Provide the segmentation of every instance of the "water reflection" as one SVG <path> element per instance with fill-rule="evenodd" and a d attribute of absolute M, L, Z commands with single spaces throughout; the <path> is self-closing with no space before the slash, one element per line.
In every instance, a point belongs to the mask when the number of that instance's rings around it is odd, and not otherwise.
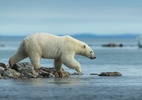
<path fill-rule="evenodd" d="M 19 82 L 22 84 L 26 85 L 41 86 L 46 86 L 51 85 L 49 86 L 56 85 L 60 85 L 75 86 L 80 85 L 81 81 L 81 77 L 70 77 L 68 78 L 41 78 L 27 79 L 21 79 Z"/>
<path fill-rule="evenodd" d="M 81 79 L 82 78 L 76 77 L 71 77 L 69 78 L 61 78 L 57 79 L 59 78 L 54 78 L 54 81 L 52 83 L 59 85 L 64 85 L 62 84 L 70 86 L 75 86 L 80 85 Z"/>

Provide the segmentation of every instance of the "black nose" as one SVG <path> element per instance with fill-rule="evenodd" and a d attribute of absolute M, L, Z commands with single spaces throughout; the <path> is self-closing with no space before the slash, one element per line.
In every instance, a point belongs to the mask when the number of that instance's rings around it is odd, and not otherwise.
<path fill-rule="evenodd" d="M 91 59 L 95 59 L 97 57 L 91 57 Z"/>

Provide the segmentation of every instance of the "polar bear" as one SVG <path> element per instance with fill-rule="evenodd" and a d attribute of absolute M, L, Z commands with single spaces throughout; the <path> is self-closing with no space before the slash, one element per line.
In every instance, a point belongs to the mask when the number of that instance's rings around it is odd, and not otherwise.
<path fill-rule="evenodd" d="M 80 55 L 85 56 L 91 59 L 95 59 L 96 57 L 92 49 L 85 43 L 74 38 L 70 36 L 57 36 L 52 34 L 46 33 L 38 33 L 31 35 L 24 38 L 18 49 L 18 50 L 9 60 L 9 64 L 11 67 L 18 62 L 28 57 L 33 65 L 35 70 L 39 69 L 40 67 L 40 60 L 41 58 L 54 59 L 54 66 L 57 71 L 62 71 L 62 64 L 63 64 L 72 69 L 74 69 L 80 74 L 82 73 L 81 66 L 80 68 L 80 63 L 74 59 L 74 57 L 76 54 Z"/>

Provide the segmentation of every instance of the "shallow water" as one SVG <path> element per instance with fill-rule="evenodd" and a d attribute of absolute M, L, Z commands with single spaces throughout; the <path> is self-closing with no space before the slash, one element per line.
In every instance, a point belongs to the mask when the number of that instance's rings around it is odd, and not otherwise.
<path fill-rule="evenodd" d="M 46 100 L 44 99 L 51 100 L 88 100 L 86 99 L 93 100 L 140 100 L 142 97 L 142 60 L 141 62 L 142 56 L 142 49 L 139 49 L 137 45 L 137 40 L 135 39 L 79 39 L 84 41 L 90 45 L 93 49 L 94 50 L 97 57 L 95 60 L 91 60 L 81 56 L 76 56 L 76 59 L 80 62 L 82 66 L 83 74 L 82 76 L 71 76 L 68 78 L 57 79 L 53 78 L 37 79 L 1 79 L 0 82 L 0 100 L 36 100 Z M 6 63 L 8 62 L 9 57 L 13 55 L 13 53 L 17 51 L 16 50 L 22 39 L 18 38 L 19 39 L 15 39 L 11 38 L 13 39 L 0 39 L 0 43 L 5 45 L 5 47 L 0 47 L 0 61 Z M 122 76 L 118 77 L 102 77 L 94 75 L 90 75 L 90 73 L 98 73 L 105 72 L 108 71 L 118 71 L 122 73 Z M 127 46 L 121 48 L 120 47 L 112 48 L 103 47 L 100 45 L 104 44 L 108 44 L 106 43 L 117 43 L 117 44 L 121 43 Z M 52 67 L 53 65 L 53 60 L 48 60 L 42 59 L 41 64 L 43 66 Z M 76 71 L 66 68 L 68 67 L 63 66 L 65 70 L 70 72 L 71 73 L 75 72 Z M 25 59 L 24 61 L 29 61 L 29 59 Z"/>
<path fill-rule="evenodd" d="M 94 99 L 101 100 L 127 100 L 140 100 L 142 97 L 141 90 L 142 90 L 141 86 L 142 86 L 141 76 L 137 77 L 121 76 L 123 77 L 107 77 L 91 76 L 85 77 L 71 76 L 70 78 L 54 79 L 25 79 L 19 80 L 21 79 L 15 79 L 1 80 L 0 87 L 0 100 L 13 100 L 17 99 L 22 100 L 39 100 L 39 99 L 43 100 L 47 99 L 48 100 L 74 100 L 87 100 L 85 99 L 94 100 Z M 133 79 L 138 80 L 140 81 L 134 81 L 135 80 Z"/>

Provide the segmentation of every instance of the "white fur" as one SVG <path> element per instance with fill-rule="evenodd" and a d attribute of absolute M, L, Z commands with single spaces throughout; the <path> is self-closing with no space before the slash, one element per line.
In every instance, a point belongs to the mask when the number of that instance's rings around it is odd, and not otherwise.
<path fill-rule="evenodd" d="M 61 71 L 61 69 L 62 63 L 66 65 L 68 67 L 72 69 L 75 69 L 78 73 L 82 73 L 81 66 L 80 68 L 80 63 L 75 60 L 74 58 L 75 54 L 81 55 L 85 56 L 89 58 L 95 58 L 95 55 L 93 51 L 87 44 L 69 36 L 58 36 L 47 33 L 38 33 L 27 37 L 23 40 L 18 50 L 9 60 L 10 67 L 11 66 L 12 66 L 16 63 L 24 59 L 25 58 L 29 57 L 31 61 L 32 64 L 34 65 L 35 69 L 40 68 L 40 59 L 42 58 L 55 59 L 54 61 L 54 65 L 57 71 Z"/>

